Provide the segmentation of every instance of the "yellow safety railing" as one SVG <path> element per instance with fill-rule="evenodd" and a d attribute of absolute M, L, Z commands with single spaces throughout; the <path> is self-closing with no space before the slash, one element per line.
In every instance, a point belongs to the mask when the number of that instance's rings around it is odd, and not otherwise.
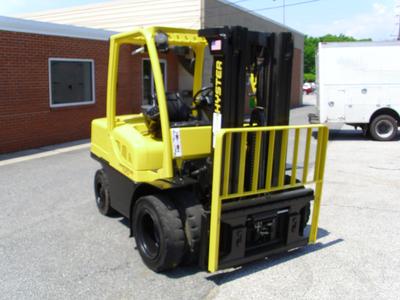
<path fill-rule="evenodd" d="M 250 127 L 244 128 L 222 129 L 217 132 L 214 154 L 213 181 L 210 227 L 209 254 L 208 270 L 214 273 L 218 268 L 218 262 L 220 231 L 221 208 L 223 200 L 298 187 L 308 184 L 316 184 L 314 198 L 314 204 L 309 242 L 316 243 L 318 222 L 323 181 L 327 144 L 329 133 L 328 127 L 320 124 L 314 125 L 259 127 Z M 237 187 L 229 186 L 232 180 L 229 176 L 233 135 L 235 135 L 235 139 L 240 139 L 239 176 L 232 181 L 237 182 Z M 246 164 L 247 138 L 252 131 L 255 136 L 253 166 L 251 187 L 244 187 Z M 266 171 L 264 183 L 260 189 L 259 182 L 261 155 L 267 155 L 261 152 L 263 132 L 267 133 L 268 142 Z M 277 183 L 272 183 L 274 165 L 279 168 Z M 310 166 L 314 157 L 314 174 L 310 180 L 307 179 Z M 317 145 L 312 145 L 312 138 L 313 128 L 317 133 Z M 291 171 L 291 178 L 290 183 L 285 183 L 285 176 L 287 171 Z M 300 162 L 299 151 L 304 146 L 303 164 Z M 302 168 L 302 176 L 296 182 L 296 175 L 299 168 Z M 274 154 L 277 144 L 280 140 L 280 154 Z M 293 145 L 288 146 L 293 132 Z M 291 169 L 287 170 L 287 163 L 292 163 Z M 280 157 L 279 162 L 274 161 L 274 157 Z"/>

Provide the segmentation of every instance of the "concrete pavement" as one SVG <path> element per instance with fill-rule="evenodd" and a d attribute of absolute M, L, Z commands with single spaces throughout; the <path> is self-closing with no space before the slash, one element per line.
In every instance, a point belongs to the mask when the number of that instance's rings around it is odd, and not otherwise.
<path fill-rule="evenodd" d="M 143 265 L 135 247 L 134 239 L 130 239 L 127 220 L 121 217 L 108 218 L 98 214 L 93 193 L 93 176 L 100 165 L 89 157 L 89 148 L 86 141 L 0 157 L 0 299 L 268 299 L 397 299 L 400 292 L 400 182 L 399 135 L 393 142 L 377 142 L 364 137 L 361 132 L 344 125 L 339 129 L 332 129 L 328 149 L 317 244 L 305 247 L 248 264 L 238 268 L 219 271 L 215 274 L 204 272 L 196 266 L 179 267 L 161 274 L 150 271 Z M 307 114 L 315 108 L 310 104 L 291 110 L 291 119 L 294 124 L 308 123 Z M 38 156 L 27 156 L 23 154 L 33 154 Z"/>

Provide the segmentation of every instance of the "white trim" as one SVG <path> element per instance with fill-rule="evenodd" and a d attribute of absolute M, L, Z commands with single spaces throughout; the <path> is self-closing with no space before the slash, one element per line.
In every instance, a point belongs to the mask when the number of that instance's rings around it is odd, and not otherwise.
<path fill-rule="evenodd" d="M 1 161 L 0 162 L 0 166 L 3 166 L 16 163 L 32 160 L 33 159 L 45 157 L 68 152 L 81 149 L 90 148 L 91 144 L 89 143 L 85 143 L 85 144 L 73 146 L 65 148 L 60 148 L 43 152 L 29 155 L 20 157 L 12 158 Z"/>
<path fill-rule="evenodd" d="M 68 25 L 63 25 L 45 22 L 26 20 L 17 18 L 7 17 L 0 16 L 0 30 L 26 33 L 46 35 L 59 36 L 75 38 L 80 38 L 87 39 L 108 41 L 110 36 L 120 32 L 88 28 L 74 26 Z"/>
<path fill-rule="evenodd" d="M 49 58 L 49 103 L 51 108 L 62 107 L 72 106 L 89 105 L 94 104 L 96 103 L 95 98 L 95 77 L 94 60 L 92 59 L 77 59 L 55 58 Z M 53 61 L 60 61 L 81 62 L 91 62 L 91 70 L 92 74 L 91 78 L 92 88 L 92 97 L 91 101 L 77 102 L 61 104 L 52 104 L 52 90 L 51 69 L 51 62 Z"/>

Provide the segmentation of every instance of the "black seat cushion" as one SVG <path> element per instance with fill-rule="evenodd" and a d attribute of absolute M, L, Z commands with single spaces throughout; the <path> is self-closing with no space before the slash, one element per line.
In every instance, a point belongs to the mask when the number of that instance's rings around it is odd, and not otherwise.
<path fill-rule="evenodd" d="M 167 108 L 168 112 L 169 120 L 171 122 L 179 122 L 188 121 L 190 116 L 190 110 L 188 106 L 183 102 L 179 94 L 180 93 L 172 92 L 167 92 L 166 95 Z M 157 95 L 156 94 L 152 94 L 150 98 L 153 105 L 158 105 Z"/>

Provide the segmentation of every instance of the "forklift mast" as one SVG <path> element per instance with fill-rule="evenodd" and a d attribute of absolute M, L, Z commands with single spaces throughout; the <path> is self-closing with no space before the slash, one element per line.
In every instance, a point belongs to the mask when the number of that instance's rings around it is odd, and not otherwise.
<path fill-rule="evenodd" d="M 199 36 L 206 38 L 213 60 L 213 76 L 212 80 L 214 95 L 212 126 L 213 140 L 211 154 L 211 160 L 213 164 L 211 213 L 207 214 L 203 224 L 210 224 L 209 236 L 203 231 L 199 265 L 212 272 L 241 264 L 305 245 L 310 241 L 302 235 L 310 212 L 310 201 L 314 199 L 314 191 L 301 185 L 308 180 L 304 174 L 302 183 L 296 179 L 296 160 L 292 169 L 292 177 L 285 175 L 287 168 L 286 163 L 293 55 L 293 39 L 291 33 L 272 33 L 254 32 L 240 26 L 226 27 L 199 30 Z M 294 128 L 296 136 L 294 155 L 297 161 L 300 128 Z M 313 219 L 313 236 L 309 239 L 315 242 L 315 230 L 319 206 L 318 202 Z M 248 102 L 253 108 L 249 119 L 245 121 L 245 106 Z M 321 137 L 321 141 L 327 138 L 326 131 Z M 252 88 L 251 93 L 246 86 L 249 82 Z M 323 174 L 316 173 L 314 180 L 319 180 L 318 176 Z M 324 153 L 322 146 L 319 153 Z"/>
<path fill-rule="evenodd" d="M 281 126 L 289 124 L 290 98 L 294 46 L 291 33 L 285 32 L 280 34 L 250 31 L 246 28 L 238 26 L 232 27 L 226 27 L 205 29 L 199 31 L 199 36 L 205 37 L 209 45 L 210 52 L 213 57 L 213 76 L 212 80 L 214 96 L 212 127 L 213 137 L 213 148 L 215 148 L 215 134 L 222 128 L 243 128 L 245 119 L 246 91 L 246 84 L 252 80 L 256 91 L 252 96 L 255 103 L 249 122 L 251 126 Z M 239 170 L 240 146 L 240 139 L 234 136 L 232 143 L 231 178 L 237 178 Z M 281 132 L 277 132 L 274 152 L 278 161 L 281 150 Z M 263 139 L 262 151 L 268 149 L 268 140 L 266 134 Z M 277 184 L 278 169 L 273 170 L 273 184 Z M 266 173 L 266 161 L 264 158 L 261 173 Z M 235 190 L 236 183 L 232 182 L 231 187 Z"/>

